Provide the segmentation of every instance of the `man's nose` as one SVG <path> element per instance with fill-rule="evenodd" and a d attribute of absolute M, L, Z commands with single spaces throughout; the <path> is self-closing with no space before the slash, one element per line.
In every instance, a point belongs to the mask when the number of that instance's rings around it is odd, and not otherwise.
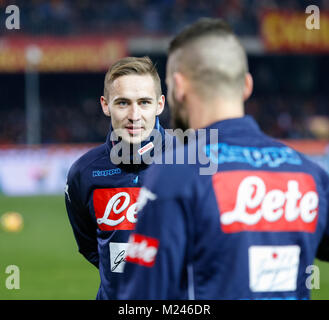
<path fill-rule="evenodd" d="M 130 107 L 128 116 L 129 120 L 133 121 L 137 121 L 140 120 L 141 117 L 140 108 L 137 103 L 133 103 Z"/>

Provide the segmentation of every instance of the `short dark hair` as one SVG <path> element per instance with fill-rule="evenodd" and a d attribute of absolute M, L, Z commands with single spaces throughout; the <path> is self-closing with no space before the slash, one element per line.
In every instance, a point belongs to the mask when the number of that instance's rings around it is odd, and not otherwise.
<path fill-rule="evenodd" d="M 194 23 L 186 27 L 170 42 L 169 49 L 169 54 L 176 50 L 176 49 L 180 48 L 184 46 L 188 43 L 200 37 L 207 35 L 224 35 L 233 34 L 233 30 L 228 23 L 221 19 L 207 18 L 201 18 Z"/>
<path fill-rule="evenodd" d="M 190 79 L 194 90 L 204 98 L 209 98 L 220 95 L 224 97 L 242 96 L 245 80 L 245 76 L 248 71 L 248 64 L 245 50 L 237 37 L 229 25 L 221 19 L 209 18 L 201 18 L 181 31 L 171 42 L 169 47 L 170 73 L 177 71 L 181 72 Z"/>

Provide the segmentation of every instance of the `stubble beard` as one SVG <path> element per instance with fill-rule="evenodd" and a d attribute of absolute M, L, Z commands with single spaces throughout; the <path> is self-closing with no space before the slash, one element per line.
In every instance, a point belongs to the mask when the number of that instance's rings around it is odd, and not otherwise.
<path fill-rule="evenodd" d="M 174 130 L 178 129 L 182 129 L 184 131 L 188 130 L 189 128 L 188 118 L 183 116 L 182 114 L 182 110 L 185 110 L 185 104 L 186 103 L 177 101 L 173 95 L 172 98 L 172 102 L 170 107 L 171 113 L 171 126 Z"/>

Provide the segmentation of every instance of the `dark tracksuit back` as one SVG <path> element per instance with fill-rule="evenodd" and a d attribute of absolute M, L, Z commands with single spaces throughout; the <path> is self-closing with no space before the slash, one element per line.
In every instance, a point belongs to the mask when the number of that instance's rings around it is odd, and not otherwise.
<path fill-rule="evenodd" d="M 126 276 L 120 285 L 119 299 L 309 299 L 310 292 L 307 280 L 315 257 L 329 261 L 329 178 L 327 173 L 300 153 L 265 135 L 250 116 L 217 122 L 206 128 L 207 135 L 212 128 L 217 130 L 218 138 L 215 144 L 206 139 L 204 144 L 197 144 L 199 152 L 205 154 L 212 163 L 218 164 L 217 172 L 209 175 L 200 175 L 201 163 L 193 164 L 151 166 L 143 188 L 144 199 L 139 200 L 143 204 L 135 230 L 130 237 L 125 269 Z M 189 145 L 183 147 L 187 155 Z"/>

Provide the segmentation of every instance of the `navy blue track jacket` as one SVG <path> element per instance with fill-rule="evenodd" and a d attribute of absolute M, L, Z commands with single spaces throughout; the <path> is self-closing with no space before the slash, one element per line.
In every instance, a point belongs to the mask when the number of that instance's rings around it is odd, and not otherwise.
<path fill-rule="evenodd" d="M 124 272 L 125 276 L 120 284 L 119 299 L 308 299 L 313 260 L 317 257 L 324 260 L 329 260 L 329 178 L 327 173 L 303 155 L 265 135 L 250 116 L 245 117 L 220 121 L 206 128 L 207 138 L 204 143 L 197 144 L 199 155 L 206 155 L 212 164 L 218 164 L 216 172 L 209 175 L 200 175 L 200 168 L 208 166 L 204 163 L 175 165 L 152 166 L 141 193 L 140 202 L 145 206 L 141 209 L 135 231 L 131 234 Z M 217 130 L 218 142 L 213 143 L 208 139 L 212 128 Z M 189 146 L 185 145 L 183 150 L 187 156 Z"/>
<path fill-rule="evenodd" d="M 130 232 L 134 229 L 137 218 L 137 200 L 148 166 L 142 160 L 140 164 L 126 164 L 114 165 L 110 158 L 110 152 L 114 145 L 110 138 L 111 134 L 111 129 L 105 143 L 89 151 L 76 161 L 69 170 L 67 181 L 65 201 L 68 215 L 80 253 L 99 269 L 101 282 L 96 299 L 117 299 L 117 283 L 122 274 L 127 243 Z M 155 127 L 161 134 L 161 138 L 154 145 L 154 149 L 165 148 L 165 139 L 164 130 L 158 123 L 158 118 Z"/>

